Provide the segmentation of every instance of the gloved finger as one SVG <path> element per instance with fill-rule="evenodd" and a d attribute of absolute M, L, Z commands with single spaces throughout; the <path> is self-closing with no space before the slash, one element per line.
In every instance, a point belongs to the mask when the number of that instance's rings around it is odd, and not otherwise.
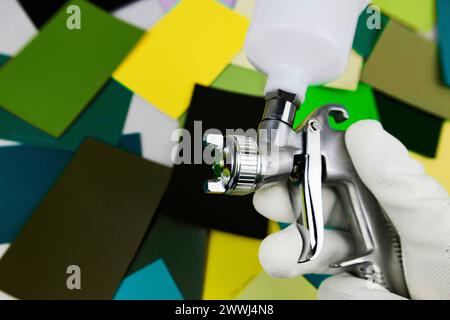
<path fill-rule="evenodd" d="M 410 158 L 406 148 L 395 138 L 386 132 L 378 122 L 372 121 L 361 121 L 351 126 L 346 133 L 346 145 L 356 170 L 364 183 L 375 196 L 399 233 L 400 238 L 404 271 L 411 298 L 416 299 L 450 299 L 449 249 L 450 219 L 450 199 L 446 191 L 432 178 L 426 174 L 421 164 Z"/>
<path fill-rule="evenodd" d="M 399 141 L 384 130 L 379 122 L 366 120 L 354 124 L 346 132 L 346 144 L 356 170 L 364 183 L 375 196 L 391 219 L 398 231 L 402 240 L 423 241 L 430 244 L 429 237 L 445 239 L 444 235 L 448 235 L 450 223 L 450 202 L 447 192 L 432 178 L 427 175 L 421 164 L 409 157 L 407 149 Z"/>
<path fill-rule="evenodd" d="M 288 223 L 292 223 L 296 220 L 290 199 L 287 183 L 281 182 L 266 186 L 260 189 L 254 194 L 253 201 L 254 207 L 260 214 L 269 219 L 279 222 Z M 324 188 L 322 193 L 323 201 L 323 211 L 325 224 L 336 202 L 336 194 L 330 189 Z"/>
<path fill-rule="evenodd" d="M 347 273 L 343 273 L 329 278 L 324 281 L 319 288 L 318 293 L 319 300 L 407 300 L 405 298 L 390 292 L 385 288 L 370 281 L 357 278 Z"/>
<path fill-rule="evenodd" d="M 330 230 L 325 230 L 323 247 L 321 252 L 314 260 L 299 264 L 298 259 L 302 251 L 303 242 L 301 237 L 295 224 L 293 224 L 288 227 L 265 238 L 262 243 L 259 250 L 259 259 L 262 266 L 267 273 L 273 277 L 280 277 L 285 278 L 308 273 L 331 274 L 338 272 L 339 270 L 328 267 L 332 263 L 341 260 L 351 255 L 352 251 L 352 240 L 350 234 L 344 231 Z"/>

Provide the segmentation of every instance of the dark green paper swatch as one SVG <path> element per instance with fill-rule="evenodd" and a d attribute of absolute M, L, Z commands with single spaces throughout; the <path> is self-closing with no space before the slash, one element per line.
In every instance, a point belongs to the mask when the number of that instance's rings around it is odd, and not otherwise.
<path fill-rule="evenodd" d="M 384 28 L 389 21 L 388 17 L 380 13 L 381 29 L 369 29 L 367 26 L 367 22 L 374 14 L 374 12 L 369 13 L 365 9 L 361 14 L 358 21 L 355 35 L 353 45 L 353 49 L 359 54 L 366 59 L 369 57 L 378 40 L 382 33 Z"/>
<path fill-rule="evenodd" d="M 385 130 L 389 132 L 403 143 L 409 150 L 432 158 L 436 156 L 437 149 L 440 137 L 441 130 L 443 123 L 443 119 L 417 109 L 379 92 L 375 90 L 375 95 L 381 122 Z"/>
<path fill-rule="evenodd" d="M 0 261 L 0 290 L 20 299 L 111 299 L 125 274 L 141 242 L 165 191 L 171 170 L 110 146 L 88 139 L 81 147 L 62 175 Z M 81 290 L 68 290 L 67 283 L 68 277 L 67 268 L 73 265 L 79 266 L 81 273 Z"/>
<path fill-rule="evenodd" d="M 43 28 L 39 34 L 9 63 L 0 70 L 0 106 L 38 128 L 55 137 L 60 136 L 87 105 L 109 78 L 111 74 L 122 61 L 141 36 L 143 31 L 122 22 L 93 5 L 81 0 L 74 0 L 65 5 Z M 81 9 L 81 29 L 70 30 L 66 25 L 66 21 L 69 16 L 66 12 L 67 5 L 75 4 Z"/>
<path fill-rule="evenodd" d="M 151 263 L 161 258 L 164 260 L 184 298 L 197 300 L 202 299 L 203 287 L 207 253 L 208 233 L 207 229 L 199 227 L 162 215 L 158 215 L 153 221 L 135 257 L 128 270 L 128 275 L 133 273 L 147 266 Z"/>
<path fill-rule="evenodd" d="M 69 151 L 76 151 L 86 137 L 91 137 L 103 142 L 116 146 L 119 141 L 132 96 L 132 92 L 114 80 L 110 80 L 106 85 L 74 122 L 59 138 L 54 138 L 4 110 L 0 109 L 0 138 L 4 139 L 17 141 L 32 145 L 52 148 Z"/>
<path fill-rule="evenodd" d="M 0 55 L 0 67 L 1 67 L 10 59 L 9 56 L 1 54 Z"/>

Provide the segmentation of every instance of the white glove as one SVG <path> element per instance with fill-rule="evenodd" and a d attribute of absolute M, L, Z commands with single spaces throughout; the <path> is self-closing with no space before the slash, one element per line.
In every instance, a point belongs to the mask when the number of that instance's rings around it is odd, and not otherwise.
<path fill-rule="evenodd" d="M 450 299 L 450 199 L 446 191 L 433 179 L 426 174 L 420 164 L 409 157 L 407 149 L 395 138 L 386 132 L 378 122 L 366 120 L 352 125 L 346 132 L 346 145 L 356 170 L 364 183 L 375 196 L 392 221 L 398 232 L 401 240 L 404 269 L 407 285 L 412 299 Z M 332 190 L 323 189 L 324 219 L 326 226 L 334 229 L 325 229 L 323 250 L 315 260 L 298 265 L 297 260 L 301 252 L 302 240 L 294 224 L 283 230 L 269 236 L 262 242 L 259 253 L 260 262 L 267 273 L 274 277 L 290 277 L 309 273 L 332 274 L 339 270 L 328 268 L 329 264 L 350 256 L 352 252 L 352 240 L 347 230 L 341 204 Z M 318 295 L 320 299 L 404 299 L 381 287 L 373 288 L 373 284 L 344 273 L 326 279 L 319 289 Z M 286 185 L 281 183 L 263 188 L 255 193 L 253 202 L 256 210 L 266 217 L 275 221 L 291 223 L 295 221 Z"/>

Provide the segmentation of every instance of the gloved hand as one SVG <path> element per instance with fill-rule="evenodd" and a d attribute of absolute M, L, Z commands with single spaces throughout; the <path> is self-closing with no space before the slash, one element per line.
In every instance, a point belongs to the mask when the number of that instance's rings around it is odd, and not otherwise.
<path fill-rule="evenodd" d="M 446 191 L 433 179 L 426 174 L 422 166 L 408 156 L 407 149 L 395 138 L 386 132 L 378 122 L 366 120 L 353 125 L 347 130 L 345 138 L 347 148 L 356 169 L 363 182 L 375 196 L 392 221 L 398 232 L 401 240 L 404 270 L 408 288 L 412 299 L 450 299 L 450 199 Z M 260 262 L 267 273 L 274 277 L 291 277 L 308 273 L 331 274 L 339 271 L 328 268 L 329 264 L 350 256 L 352 252 L 352 241 L 346 225 L 341 205 L 334 192 L 328 189 L 323 189 L 324 220 L 330 229 L 325 229 L 323 250 L 315 260 L 306 263 L 298 264 L 296 259 L 300 256 L 302 240 L 294 224 L 283 230 L 269 236 L 262 242 L 259 253 Z M 380 287 L 344 272 L 329 278 L 323 282 L 318 292 L 319 299 L 404 299 Z M 276 184 L 261 189 L 255 193 L 253 202 L 256 210 L 266 217 L 275 221 L 291 223 L 295 221 L 286 184 Z"/>

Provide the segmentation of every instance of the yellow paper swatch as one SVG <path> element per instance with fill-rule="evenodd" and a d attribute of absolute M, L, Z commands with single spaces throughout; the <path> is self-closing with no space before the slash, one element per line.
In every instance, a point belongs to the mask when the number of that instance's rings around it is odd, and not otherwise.
<path fill-rule="evenodd" d="M 449 168 L 450 164 L 450 121 L 446 121 L 443 126 L 439 142 L 436 158 L 429 158 L 410 152 L 410 156 L 414 159 L 420 162 L 424 167 L 427 173 L 439 182 L 447 191 L 450 195 L 450 172 Z"/>
<path fill-rule="evenodd" d="M 317 289 L 302 276 L 298 276 L 293 278 L 273 278 L 263 271 L 249 283 L 237 297 L 238 300 L 317 300 Z"/>
<path fill-rule="evenodd" d="M 393 18 L 399 22 L 416 31 L 421 31 L 428 32 L 436 25 L 436 13 L 435 0 L 373 0 L 372 4 L 379 6 L 381 8 L 381 12 Z"/>
<path fill-rule="evenodd" d="M 171 117 L 178 118 L 187 109 L 195 83 L 207 86 L 216 78 L 242 48 L 248 23 L 247 19 L 214 0 L 182 0 L 173 9 L 150 30 L 146 34 L 114 74 L 114 78 Z"/>
<path fill-rule="evenodd" d="M 347 67 L 344 73 L 337 79 L 324 85 L 326 87 L 351 91 L 356 91 L 360 80 L 363 63 L 363 58 L 359 54 L 352 50 L 349 58 Z"/>
<path fill-rule="evenodd" d="M 204 290 L 204 299 L 209 300 L 214 299 L 227 300 L 232 299 L 243 290 L 246 285 L 262 271 L 258 257 L 258 252 L 261 241 L 256 239 L 236 235 L 218 231 L 211 231 L 208 250 L 208 254 Z"/>

